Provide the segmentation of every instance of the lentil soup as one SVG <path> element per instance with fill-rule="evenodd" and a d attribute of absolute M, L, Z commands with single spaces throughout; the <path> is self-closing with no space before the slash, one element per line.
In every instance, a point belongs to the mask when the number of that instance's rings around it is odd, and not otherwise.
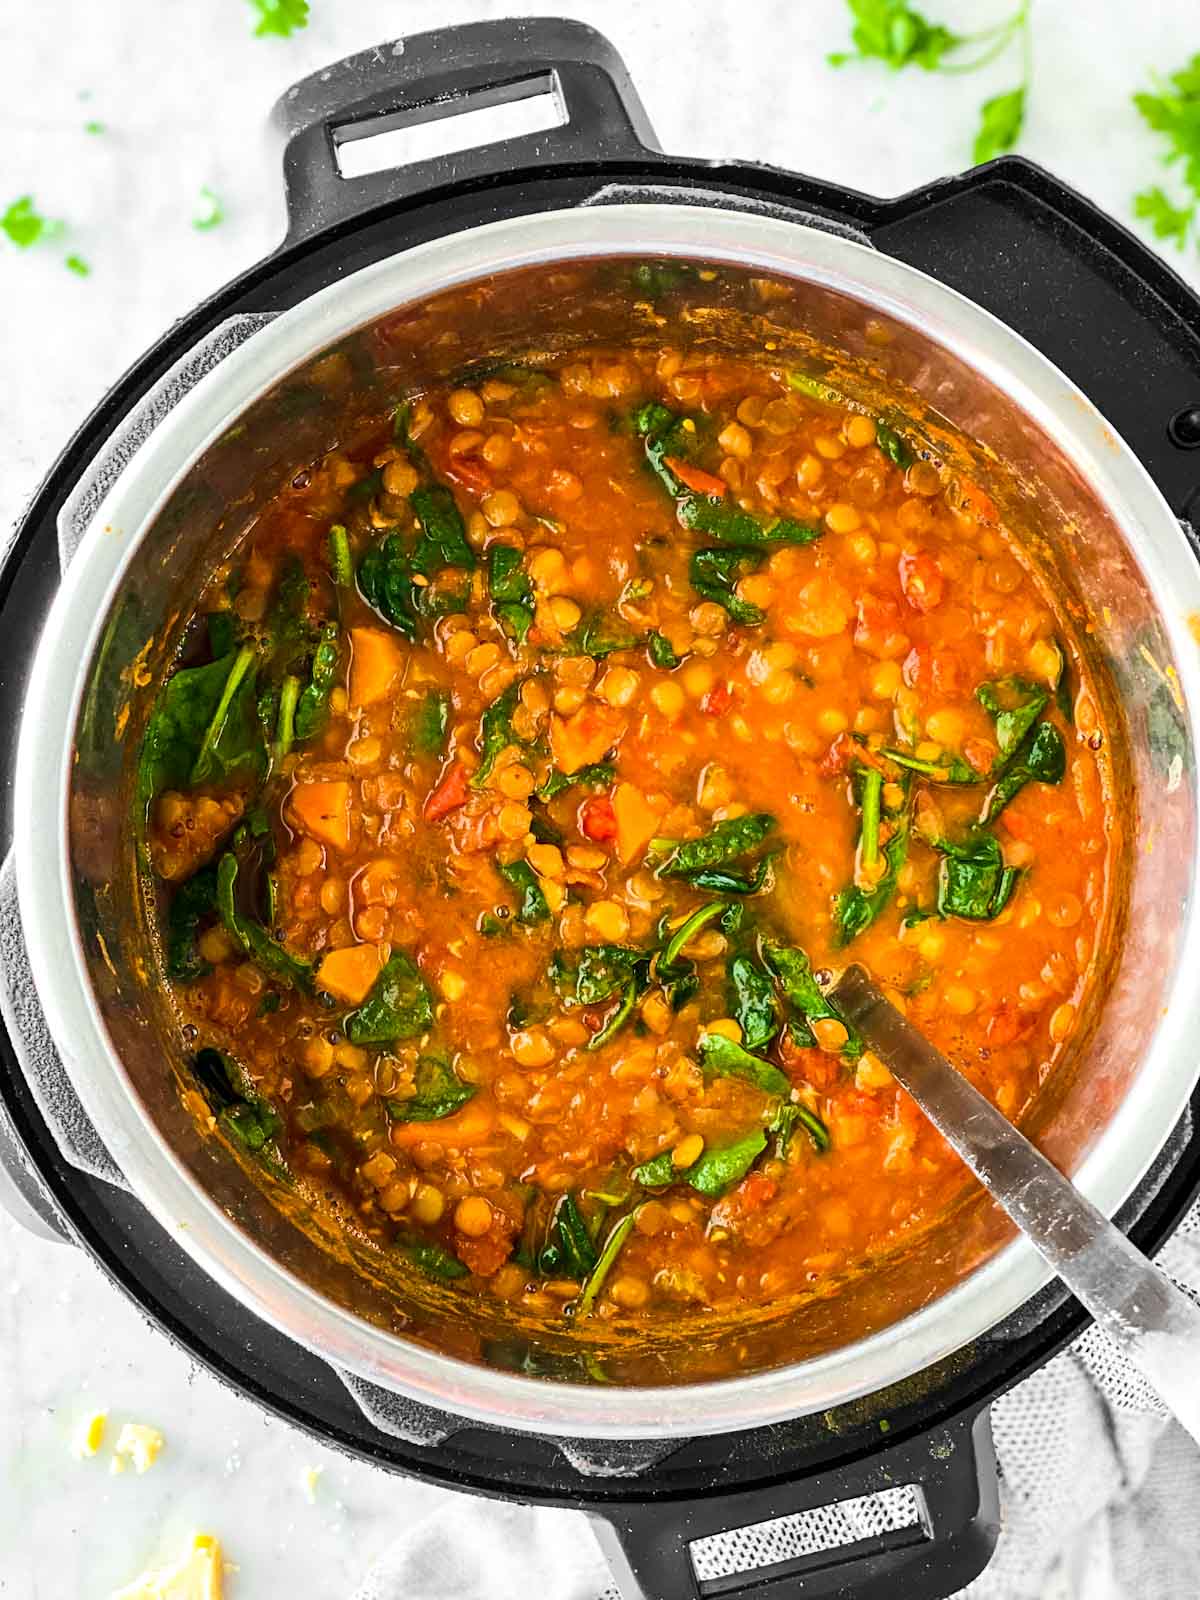
<path fill-rule="evenodd" d="M 204 589 L 142 741 L 136 794 L 161 907 L 162 963 L 212 1125 L 245 1153 L 332 1206 L 363 1241 L 461 1300 L 591 1341 L 680 1319 L 777 1315 L 922 1236 L 966 1188 L 962 1166 L 824 997 L 827 976 L 851 959 L 863 961 L 912 1019 L 1014 1120 L 1028 1115 L 1088 1014 L 1112 912 L 1117 844 L 1102 702 L 1075 645 L 1072 627 L 982 487 L 946 466 L 914 431 L 771 359 L 644 343 L 581 349 L 526 365 L 499 365 L 414 394 L 294 475 Z M 728 1341 L 712 1371 L 738 1366 Z"/>

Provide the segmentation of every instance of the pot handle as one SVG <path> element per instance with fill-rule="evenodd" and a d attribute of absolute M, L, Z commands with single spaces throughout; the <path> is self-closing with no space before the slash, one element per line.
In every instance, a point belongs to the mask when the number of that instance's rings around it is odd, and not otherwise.
<path fill-rule="evenodd" d="M 122 1171 L 87 1117 L 53 1041 L 34 984 L 20 918 L 14 857 L 11 852 L 0 865 L 0 1016 L 9 1051 L 17 1060 L 21 1077 L 63 1158 L 81 1172 L 124 1189 L 128 1187 Z M 0 1186 L 0 1201 L 19 1222 L 45 1235 L 48 1226 L 62 1238 L 70 1237 L 26 1158 L 20 1135 L 7 1113 L 0 1124 L 0 1166 L 4 1169 Z"/>
<path fill-rule="evenodd" d="M 731 1495 L 715 1493 L 690 1501 L 663 1500 L 589 1513 L 624 1600 L 831 1600 L 852 1595 L 858 1600 L 943 1600 L 977 1577 L 991 1557 L 1000 1527 L 998 1477 L 986 1408 L 833 1472 Z M 737 1570 L 728 1570 L 730 1555 L 742 1557 Z M 786 1518 L 790 1528 L 764 1528 Z M 744 1560 L 757 1554 L 758 1561 L 747 1570 Z"/>
<path fill-rule="evenodd" d="M 390 202 L 415 197 L 437 187 L 488 178 L 519 165 L 538 167 L 624 158 L 642 161 L 659 146 L 622 58 L 603 36 L 582 23 L 552 17 L 474 23 L 426 32 L 352 55 L 292 86 L 276 104 L 272 119 L 286 140 L 283 158 L 290 245 Z M 548 97 L 559 118 L 555 126 L 377 171 L 345 176 L 338 156 L 341 148 L 367 137 L 538 97 Z"/>
<path fill-rule="evenodd" d="M 1135 451 L 1177 516 L 1195 520 L 1200 513 L 1200 304 L 1195 293 L 1160 256 L 1118 222 L 1033 162 L 1007 155 L 983 167 L 880 204 L 869 230 L 875 247 L 930 274 L 989 311 L 1028 340 L 1074 382 Z"/>

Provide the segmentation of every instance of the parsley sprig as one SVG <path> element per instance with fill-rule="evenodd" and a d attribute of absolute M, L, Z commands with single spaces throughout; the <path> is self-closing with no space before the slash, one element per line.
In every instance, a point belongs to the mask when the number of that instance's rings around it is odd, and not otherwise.
<path fill-rule="evenodd" d="M 1196 55 L 1180 70 L 1155 86 L 1157 93 L 1139 92 L 1132 97 L 1135 105 L 1150 128 L 1166 140 L 1165 165 L 1177 165 L 1186 193 L 1172 198 L 1161 185 L 1150 186 L 1134 196 L 1135 215 L 1148 222 L 1157 239 L 1173 240 L 1179 249 L 1198 236 L 1197 213 L 1200 202 L 1200 54 Z"/>
<path fill-rule="evenodd" d="M 0 231 L 16 248 L 25 249 L 62 239 L 66 232 L 66 225 L 60 220 L 45 217 L 38 210 L 33 196 L 26 194 L 12 201 L 0 215 Z M 85 261 L 76 254 L 68 254 L 63 264 L 76 275 L 86 276 L 90 270 Z"/>
<path fill-rule="evenodd" d="M 309 19 L 309 0 L 248 0 L 259 20 L 254 31 L 255 37 L 277 37 L 288 38 L 295 32 L 306 27 Z"/>
<path fill-rule="evenodd" d="M 1022 79 L 1016 87 L 989 98 L 981 108 L 980 121 L 973 147 L 973 163 L 981 164 L 1014 147 L 1022 131 L 1031 72 L 1030 0 L 1022 0 L 1015 11 L 991 28 L 960 35 L 942 23 L 931 21 L 903 0 L 845 0 L 853 18 L 851 36 L 855 51 L 832 53 L 828 58 L 831 65 L 841 66 L 853 61 L 880 60 L 894 71 L 913 65 L 930 72 L 957 75 L 978 71 L 1018 44 Z"/>

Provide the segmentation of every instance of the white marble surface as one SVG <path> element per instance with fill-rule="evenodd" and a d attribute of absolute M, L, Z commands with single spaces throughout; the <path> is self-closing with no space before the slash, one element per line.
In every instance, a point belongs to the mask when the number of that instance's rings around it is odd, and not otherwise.
<path fill-rule="evenodd" d="M 278 178 L 260 137 L 268 105 L 289 82 L 348 51 L 452 21 L 514 14 L 514 6 L 466 0 L 313 0 L 312 26 L 290 41 L 252 39 L 250 10 L 238 0 L 101 0 L 0 6 L 0 207 L 24 191 L 72 225 L 68 243 L 92 264 L 86 281 L 63 270 L 60 250 L 0 251 L 0 528 L 8 527 L 84 411 L 171 320 L 272 247 L 282 230 Z M 36 1242 L 0 1219 L 0 1593 L 16 1600 L 97 1600 L 201 1526 L 220 1533 L 240 1570 L 229 1585 L 230 1600 L 347 1597 L 373 1554 L 445 1495 L 348 1462 L 271 1420 L 214 1382 L 153 1331 L 77 1251 Z M 893 77 L 874 67 L 829 71 L 823 57 L 847 38 L 842 0 L 761 0 L 734 8 L 704 0 L 657 9 L 635 0 L 543 6 L 594 23 L 623 51 L 666 150 L 755 158 L 881 193 L 895 193 L 964 165 L 980 100 L 1009 86 L 1011 70 L 1001 62 L 977 78 Z M 1132 16 L 1128 0 L 1090 0 L 1084 25 L 1076 0 L 1037 0 L 1034 94 L 1023 149 L 1128 222 L 1133 191 L 1158 179 L 1155 143 L 1128 102 L 1155 70 L 1173 70 L 1197 45 L 1194 0 L 1154 0 Z M 71 1426 L 89 1407 L 163 1428 L 168 1447 L 149 1475 L 109 1477 L 106 1457 L 78 1464 L 68 1451 Z M 1006 0 L 929 0 L 928 10 L 965 30 L 1003 15 Z M 223 197 L 226 222 L 205 234 L 189 223 L 201 184 Z M 308 1466 L 325 1468 L 311 1505 L 301 1483 Z M 1200 256 L 1171 260 L 1200 283 Z M 90 117 L 107 125 L 102 137 L 82 132 Z"/>

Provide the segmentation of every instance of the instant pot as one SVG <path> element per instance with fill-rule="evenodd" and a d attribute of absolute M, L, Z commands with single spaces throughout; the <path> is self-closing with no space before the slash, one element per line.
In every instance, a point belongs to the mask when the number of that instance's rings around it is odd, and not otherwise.
<path fill-rule="evenodd" d="M 277 106 L 290 230 L 279 250 L 181 321 L 122 378 L 66 447 L 18 529 L 0 577 L 5 782 L 0 807 L 7 858 L 1 876 L 0 1198 L 35 1231 L 80 1244 L 172 1339 L 255 1402 L 358 1457 L 450 1487 L 589 1511 L 627 1596 L 946 1596 L 987 1563 L 1000 1525 L 987 1404 L 1078 1334 L 1085 1317 L 980 1195 L 956 1238 L 930 1254 L 925 1278 L 886 1279 L 889 1307 L 858 1338 L 717 1382 L 591 1386 L 455 1359 L 381 1318 L 353 1264 L 315 1266 L 319 1250 L 199 1137 L 170 1071 L 112 867 L 128 833 L 104 798 L 138 728 L 117 706 L 118 686 L 146 688 L 165 661 L 132 646 L 157 638 L 165 651 L 215 538 L 230 532 L 298 439 L 319 440 L 323 419 L 308 382 L 314 364 L 366 331 L 396 329 L 431 297 L 497 274 L 610 258 L 700 261 L 803 285 L 809 335 L 870 360 L 945 423 L 1015 472 L 1013 497 L 1118 699 L 1129 889 L 1125 930 L 1086 1056 L 1040 1135 L 1044 1149 L 1149 1252 L 1177 1225 L 1200 1181 L 1192 1112 L 1197 1080 L 1196 737 L 1200 691 L 1200 572 L 1190 518 L 1200 511 L 1200 302 L 1171 271 L 1118 225 L 1032 164 L 1010 157 L 889 201 L 754 164 L 696 162 L 662 155 L 622 63 L 604 39 L 582 25 L 549 19 L 469 25 L 395 42 L 344 60 L 291 88 Z M 550 128 L 385 171 L 348 176 L 347 145 L 371 135 L 548 94 L 560 119 Z M 494 334 L 519 348 L 520 320 Z"/>

